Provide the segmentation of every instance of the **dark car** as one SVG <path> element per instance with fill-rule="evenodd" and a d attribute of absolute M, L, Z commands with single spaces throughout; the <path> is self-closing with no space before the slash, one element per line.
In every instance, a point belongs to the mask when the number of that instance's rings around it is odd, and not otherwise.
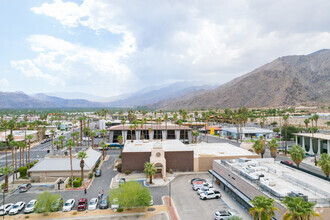
<path fill-rule="evenodd" d="M 78 207 L 77 210 L 79 211 L 83 211 L 87 209 L 87 198 L 81 198 L 78 203 Z"/>
<path fill-rule="evenodd" d="M 41 143 L 42 144 L 46 143 L 46 140 L 42 140 Z"/>
<path fill-rule="evenodd" d="M 193 184 L 193 182 L 199 181 L 206 182 L 206 180 L 201 178 L 194 178 L 192 179 L 191 180 L 191 184 Z"/>
<path fill-rule="evenodd" d="M 100 177 L 102 173 L 100 169 L 97 169 L 95 172 L 95 177 Z"/>
<path fill-rule="evenodd" d="M 124 178 L 120 178 L 119 183 L 119 187 L 122 183 L 123 185 L 126 181 L 126 179 Z"/>
<path fill-rule="evenodd" d="M 63 198 L 62 197 L 58 199 L 52 204 L 51 209 L 51 211 L 54 212 L 61 210 L 62 210 L 64 201 L 63 202 Z"/>
<path fill-rule="evenodd" d="M 292 165 L 294 164 L 290 161 L 286 161 L 283 163 L 286 163 L 290 165 Z"/>
<path fill-rule="evenodd" d="M 107 209 L 108 208 L 108 204 L 107 199 L 103 198 L 100 202 L 99 205 L 99 209 Z"/>
<path fill-rule="evenodd" d="M 29 183 L 25 184 L 23 184 L 19 187 L 19 191 L 20 193 L 25 192 L 26 192 L 33 186 Z"/>

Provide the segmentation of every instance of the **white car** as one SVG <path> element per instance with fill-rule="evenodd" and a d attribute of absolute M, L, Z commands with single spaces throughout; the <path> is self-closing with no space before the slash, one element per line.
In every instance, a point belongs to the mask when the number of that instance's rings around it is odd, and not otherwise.
<path fill-rule="evenodd" d="M 68 200 L 67 200 L 63 206 L 63 212 L 66 212 L 71 211 L 75 203 L 75 200 L 74 199 L 70 199 Z"/>
<path fill-rule="evenodd" d="M 5 204 L 3 207 L 3 204 L 0 208 L 0 216 L 2 216 L 8 214 L 9 210 L 15 205 L 12 203 L 7 203 L 9 204 Z"/>
<path fill-rule="evenodd" d="M 214 199 L 214 198 L 216 199 L 221 198 L 221 195 L 219 191 L 213 190 L 215 191 L 207 191 L 203 193 L 200 194 L 200 199 L 203 200 L 210 199 Z"/>
<path fill-rule="evenodd" d="M 214 191 L 215 189 L 214 188 L 210 188 L 203 186 L 205 187 L 200 188 L 197 190 L 197 194 L 200 195 L 200 194 L 205 192 L 208 191 Z"/>
<path fill-rule="evenodd" d="M 232 218 L 234 216 L 235 216 L 237 215 L 233 213 L 230 211 L 221 210 L 217 212 L 215 212 L 214 217 L 215 220 L 222 220 Z"/>
<path fill-rule="evenodd" d="M 88 206 L 88 210 L 95 210 L 97 207 L 99 200 L 98 202 L 98 198 L 92 198 L 89 203 Z"/>
<path fill-rule="evenodd" d="M 111 209 L 114 209 L 112 210 L 117 209 L 119 208 L 118 199 L 119 198 L 114 198 L 112 202 L 111 203 Z"/>
<path fill-rule="evenodd" d="M 24 213 L 30 213 L 34 211 L 37 201 L 35 200 L 31 200 L 26 206 L 24 210 Z"/>
<path fill-rule="evenodd" d="M 23 201 L 19 202 L 18 202 L 10 209 L 9 214 L 10 215 L 18 214 L 25 206 L 25 202 L 21 202 Z"/>

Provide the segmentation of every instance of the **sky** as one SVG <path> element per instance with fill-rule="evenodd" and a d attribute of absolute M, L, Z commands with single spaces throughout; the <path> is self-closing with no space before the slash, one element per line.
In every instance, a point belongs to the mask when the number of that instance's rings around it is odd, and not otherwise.
<path fill-rule="evenodd" d="M 105 97 L 129 93 L 149 87 L 156 87 L 184 81 L 195 82 L 202 84 L 222 84 L 251 71 L 281 56 L 308 54 L 324 48 L 330 48 L 330 0 L 250 0 L 185 0 L 181 1 L 171 0 L 156 1 L 152 0 L 76 0 L 0 0 L 0 91 L 22 91 L 30 94 L 35 93 L 59 91 L 66 92 L 82 92 Z"/>

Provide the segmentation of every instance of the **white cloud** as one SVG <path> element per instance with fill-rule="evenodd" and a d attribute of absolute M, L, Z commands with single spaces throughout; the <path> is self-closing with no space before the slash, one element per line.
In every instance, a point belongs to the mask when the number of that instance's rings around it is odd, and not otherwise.
<path fill-rule="evenodd" d="M 192 0 L 188 2 L 184 1 L 159 1 L 85 0 L 80 4 L 67 1 L 56 0 L 51 3 L 44 3 L 39 7 L 35 7 L 31 9 L 34 13 L 48 16 L 58 20 L 61 24 L 69 29 L 76 29 L 82 26 L 94 30 L 96 34 L 105 31 L 122 37 L 120 44 L 111 46 L 112 50 L 98 50 L 92 47 L 82 46 L 53 37 L 42 35 L 34 35 L 29 38 L 32 50 L 39 53 L 37 57 L 29 60 L 41 71 L 63 81 L 68 85 L 76 85 L 90 83 L 94 85 L 101 85 L 106 89 L 106 83 L 112 84 L 116 92 L 125 87 L 132 90 L 153 84 L 163 84 L 169 82 L 184 80 L 193 80 L 223 83 L 237 76 L 247 72 L 280 56 L 295 54 L 306 54 L 324 48 L 330 48 L 330 35 L 328 10 L 330 3 L 325 0 L 317 0 L 317 3 L 297 0 L 289 1 L 282 0 L 274 1 L 252 0 L 224 1 L 208 0 L 204 1 Z M 101 82 L 94 78 L 102 78 Z"/>

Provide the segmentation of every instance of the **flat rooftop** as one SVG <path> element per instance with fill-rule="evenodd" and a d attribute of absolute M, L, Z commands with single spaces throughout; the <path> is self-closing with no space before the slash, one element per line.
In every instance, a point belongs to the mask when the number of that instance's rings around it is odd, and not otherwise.
<path fill-rule="evenodd" d="M 197 144 L 192 144 L 190 145 L 191 147 L 194 151 L 194 155 L 195 157 L 204 156 L 231 156 L 242 157 L 255 155 L 256 156 L 258 155 L 254 153 L 239 147 L 237 147 L 231 144 L 227 143 L 199 143 Z"/>
<path fill-rule="evenodd" d="M 294 135 L 298 136 L 307 137 L 313 138 L 311 137 L 317 138 L 319 139 L 330 140 L 330 135 L 321 133 L 313 133 L 315 134 L 309 133 L 294 133 Z"/>
<path fill-rule="evenodd" d="M 183 144 L 181 141 L 177 140 L 162 140 L 164 141 L 158 140 L 135 140 L 132 142 L 128 140 L 128 141 L 125 142 L 125 144 L 123 152 L 151 152 L 153 148 L 163 148 L 165 152 L 168 151 L 192 151 L 192 148 L 188 145 Z"/>
<path fill-rule="evenodd" d="M 250 127 L 243 127 L 242 129 L 242 133 L 247 134 L 260 134 L 275 133 L 272 130 L 260 128 Z M 236 127 L 223 127 L 222 130 L 225 131 L 233 133 L 237 133 L 237 131 Z"/>
<path fill-rule="evenodd" d="M 249 184 L 250 184 L 269 195 L 275 199 L 280 200 L 291 193 L 300 194 L 308 197 L 308 201 L 317 203 L 317 206 L 329 206 L 330 200 L 330 182 L 313 176 L 282 164 L 277 161 L 275 161 L 271 158 L 248 159 L 240 158 L 241 159 L 229 160 L 218 160 L 215 162 L 220 163 L 231 170 L 236 173 Z"/>
<path fill-rule="evenodd" d="M 174 124 L 167 123 L 169 124 L 165 125 L 167 124 L 145 124 L 141 129 L 141 125 L 137 125 L 139 126 L 136 128 L 137 131 L 142 130 L 150 130 L 148 129 L 155 130 L 192 130 L 189 127 L 181 125 L 181 126 Z M 122 125 L 118 125 L 110 127 L 108 130 L 112 131 L 116 130 L 120 131 L 125 130 L 131 130 L 130 126 L 133 124 L 125 124 L 124 126 Z M 135 130 L 134 128 L 133 131 Z"/>

